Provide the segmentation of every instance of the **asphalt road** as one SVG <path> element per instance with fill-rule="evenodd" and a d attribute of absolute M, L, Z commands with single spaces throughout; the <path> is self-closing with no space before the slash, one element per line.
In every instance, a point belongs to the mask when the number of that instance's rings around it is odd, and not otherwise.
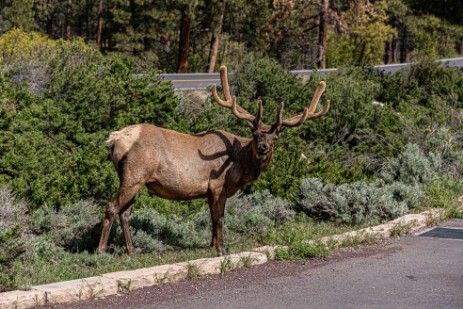
<path fill-rule="evenodd" d="M 174 88 L 186 90 L 187 89 L 203 89 L 214 84 L 220 85 L 220 78 L 219 73 L 190 73 L 182 74 L 169 73 L 165 74 L 161 74 L 164 80 L 171 82 Z M 403 64 L 380 65 L 374 66 L 373 68 L 386 74 L 393 74 L 411 64 L 408 63 L 401 63 Z M 324 76 L 332 72 L 334 72 L 338 69 L 332 68 L 331 69 L 311 70 L 295 70 L 290 72 L 291 74 L 303 76 L 309 76 L 313 74 Z M 463 58 L 452 58 L 446 59 L 437 60 L 442 66 L 463 67 Z"/>
<path fill-rule="evenodd" d="M 463 308 L 463 239 L 429 237 L 412 235 L 379 244 L 343 249 L 327 260 L 312 260 L 305 263 L 272 262 L 256 267 L 234 271 L 223 276 L 195 279 L 173 284 L 136 290 L 129 293 L 98 300 L 62 306 L 62 308 L 216 308 L 421 308 Z M 453 227 L 452 231 L 459 233 L 463 232 L 463 220 L 450 220 L 440 226 L 445 227 Z"/>

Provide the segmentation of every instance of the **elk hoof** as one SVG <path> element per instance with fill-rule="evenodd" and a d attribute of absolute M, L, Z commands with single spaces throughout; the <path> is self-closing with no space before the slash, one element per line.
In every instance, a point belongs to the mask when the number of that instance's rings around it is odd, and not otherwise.
<path fill-rule="evenodd" d="M 133 255 L 134 254 L 134 250 L 132 248 L 131 250 L 127 250 L 127 255 Z"/>
<path fill-rule="evenodd" d="M 106 247 L 98 247 L 97 252 L 99 254 L 101 254 L 106 253 L 107 249 Z"/>
<path fill-rule="evenodd" d="M 220 247 L 218 250 L 218 256 L 225 256 L 226 254 L 226 253 L 223 247 Z"/>
<path fill-rule="evenodd" d="M 115 253 L 115 249 L 113 248 L 108 248 L 104 247 L 106 248 L 98 248 L 97 253 L 100 254 L 106 253 L 110 254 L 114 254 Z"/>

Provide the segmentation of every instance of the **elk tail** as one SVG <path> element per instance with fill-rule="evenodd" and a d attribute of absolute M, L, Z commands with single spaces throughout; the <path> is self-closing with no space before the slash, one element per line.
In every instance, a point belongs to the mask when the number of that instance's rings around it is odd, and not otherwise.
<path fill-rule="evenodd" d="M 115 163 L 116 165 L 116 159 L 114 155 L 115 145 L 117 141 L 120 137 L 121 135 L 121 131 L 114 131 L 116 132 L 112 132 L 107 140 L 106 139 L 106 144 L 108 144 L 109 148 L 109 159 Z"/>

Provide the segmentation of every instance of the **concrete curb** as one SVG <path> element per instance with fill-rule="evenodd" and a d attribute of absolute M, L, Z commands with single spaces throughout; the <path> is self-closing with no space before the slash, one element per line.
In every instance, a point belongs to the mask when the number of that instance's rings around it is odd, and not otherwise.
<path fill-rule="evenodd" d="M 333 236 L 323 238 L 317 241 L 309 241 L 308 243 L 316 244 L 321 242 L 323 244 L 328 245 L 332 248 L 341 246 L 345 243 L 349 243 L 355 240 L 359 242 L 371 239 L 373 240 L 386 239 L 390 238 L 392 236 L 400 236 L 405 234 L 412 233 L 429 226 L 432 226 L 446 217 L 446 209 L 430 209 L 432 210 L 425 211 L 418 214 L 409 214 L 383 224 L 362 229 L 357 231 L 353 231 Z"/>
<path fill-rule="evenodd" d="M 50 284 L 34 286 L 28 291 L 13 291 L 0 293 L 0 308 L 9 309 L 18 309 L 97 298 L 145 287 L 174 282 L 199 276 L 222 273 L 232 269 L 243 267 L 248 267 L 265 263 L 274 257 L 275 248 L 285 248 L 281 246 L 262 246 L 252 251 L 229 255 L 222 257 L 198 259 L 186 262 L 127 271 L 114 272 L 88 278 Z M 329 237 L 325 237 L 318 241 L 310 241 L 309 243 L 321 243 L 332 246 L 341 245 L 345 242 L 354 239 L 361 241 L 371 237 L 378 239 L 386 239 L 392 236 L 410 233 L 434 224 L 445 218 L 446 213 L 445 209 L 432 209 L 418 214 L 410 214 L 380 225 Z"/>

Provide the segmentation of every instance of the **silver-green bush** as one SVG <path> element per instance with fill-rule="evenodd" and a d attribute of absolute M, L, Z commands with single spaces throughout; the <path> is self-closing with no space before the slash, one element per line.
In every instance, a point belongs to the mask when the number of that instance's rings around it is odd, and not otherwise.
<path fill-rule="evenodd" d="M 415 184 L 426 183 L 432 180 L 433 177 L 436 176 L 442 165 L 441 155 L 430 152 L 427 157 L 417 144 L 407 144 L 404 148 L 401 154 L 396 158 L 389 158 L 384 165 L 380 174 L 380 177 L 389 183 L 396 181 L 408 184 Z"/>
<path fill-rule="evenodd" d="M 55 245 L 60 246 L 71 252 L 76 252 L 87 251 L 92 252 L 97 246 L 101 229 L 101 222 L 100 207 L 96 205 L 93 201 L 80 201 L 70 206 L 66 207 L 57 213 L 54 208 L 45 206 L 33 212 L 31 216 L 32 220 L 32 227 L 35 234 L 40 235 L 46 234 L 47 236 Z"/>
<path fill-rule="evenodd" d="M 342 223 L 355 224 L 376 223 L 384 220 L 393 219 L 406 213 L 411 209 L 416 208 L 425 196 L 423 185 L 428 184 L 431 180 L 436 179 L 441 171 L 442 163 L 441 155 L 430 152 L 427 156 L 416 144 L 407 144 L 398 157 L 388 159 L 379 173 L 379 177 L 371 183 L 361 182 L 355 182 L 351 184 L 326 184 L 317 178 L 304 179 L 301 184 L 300 191 L 299 204 L 303 211 L 314 216 L 333 220 Z"/>
<path fill-rule="evenodd" d="M 248 235 L 252 234 L 256 235 L 271 227 L 279 226 L 295 218 L 296 214 L 290 202 L 286 200 L 277 197 L 273 197 L 267 189 L 263 191 L 257 191 L 250 195 L 236 196 L 227 201 L 226 210 L 226 229 L 234 232 L 241 233 L 245 232 Z"/>
<path fill-rule="evenodd" d="M 314 178 L 303 180 L 300 187 L 300 193 L 299 204 L 303 211 L 313 216 L 333 220 L 339 223 L 356 224 L 372 224 L 387 220 L 396 218 L 406 213 L 410 209 L 415 207 L 424 196 L 423 190 L 418 186 L 395 182 L 396 183 L 388 184 L 381 180 L 377 180 L 372 183 L 358 182 L 351 184 L 344 184 L 338 186 L 334 184 L 324 184 L 320 179 Z"/>

